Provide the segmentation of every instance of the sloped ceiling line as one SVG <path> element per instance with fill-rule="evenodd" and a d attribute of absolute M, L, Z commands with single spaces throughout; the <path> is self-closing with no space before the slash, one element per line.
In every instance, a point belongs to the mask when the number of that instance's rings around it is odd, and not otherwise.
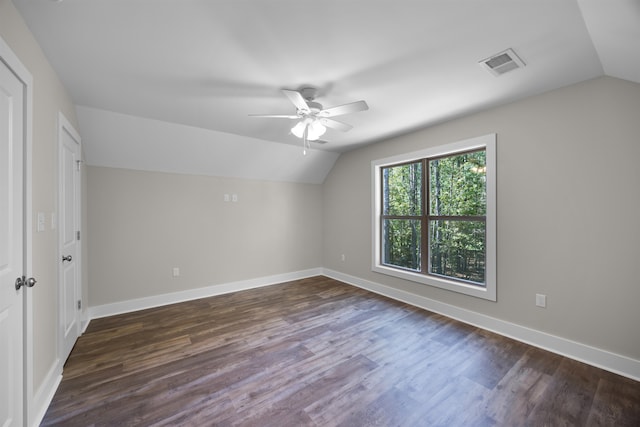
<path fill-rule="evenodd" d="M 525 0 L 449 1 L 325 0 L 319 9 L 314 3 L 295 0 L 224 2 L 201 0 L 134 2 L 125 0 L 61 1 L 13 0 L 76 104 L 88 164 L 119 167 L 302 182 L 322 182 L 340 153 L 467 114 L 607 74 L 640 83 L 640 0 Z M 296 111 L 279 90 L 296 88 L 306 83 L 321 87 L 319 102 L 327 107 L 363 99 L 371 107 L 365 112 L 343 117 L 354 128 L 345 133 L 329 129 L 323 139 L 329 141 L 302 159 L 300 140 L 291 134 L 289 120 L 251 118 L 250 114 L 291 114 Z M 478 61 L 512 47 L 527 65 L 495 79 L 479 66 Z"/>

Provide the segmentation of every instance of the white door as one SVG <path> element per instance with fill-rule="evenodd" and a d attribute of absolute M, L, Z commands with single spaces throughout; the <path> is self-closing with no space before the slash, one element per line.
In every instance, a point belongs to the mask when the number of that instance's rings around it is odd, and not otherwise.
<path fill-rule="evenodd" d="M 25 270 L 24 265 L 23 169 L 24 113 L 23 85 L 0 58 L 0 426 L 21 426 L 23 422 L 23 330 L 23 295 L 25 288 L 16 289 L 16 279 L 21 279 Z"/>
<path fill-rule="evenodd" d="M 61 361 L 66 360 L 70 353 L 80 333 L 80 259 L 81 252 L 80 247 L 80 142 L 78 134 L 64 117 L 60 114 L 59 125 L 59 145 L 60 173 L 59 186 L 59 217 L 60 289 L 60 311 Z"/>

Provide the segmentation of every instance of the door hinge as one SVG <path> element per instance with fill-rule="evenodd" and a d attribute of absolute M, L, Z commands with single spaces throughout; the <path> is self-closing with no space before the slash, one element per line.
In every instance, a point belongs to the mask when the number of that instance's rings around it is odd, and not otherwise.
<path fill-rule="evenodd" d="M 80 310 L 81 310 L 82 306 L 82 302 L 83 301 L 79 300 L 77 302 L 77 309 Z"/>
<path fill-rule="evenodd" d="M 76 234 L 76 240 L 80 241 L 78 240 L 80 240 L 80 231 L 77 231 Z"/>
<path fill-rule="evenodd" d="M 82 162 L 82 160 L 76 160 L 76 171 L 79 172 L 80 170 L 80 166 Z"/>

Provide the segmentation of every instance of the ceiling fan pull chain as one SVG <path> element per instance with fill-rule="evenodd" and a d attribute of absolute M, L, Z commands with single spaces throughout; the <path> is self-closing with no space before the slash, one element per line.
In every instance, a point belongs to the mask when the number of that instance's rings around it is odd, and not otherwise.
<path fill-rule="evenodd" d="M 306 156 L 307 152 L 307 147 L 309 146 L 310 149 L 310 145 L 307 138 L 308 134 L 308 124 L 305 124 L 304 130 L 303 133 L 303 155 Z"/>

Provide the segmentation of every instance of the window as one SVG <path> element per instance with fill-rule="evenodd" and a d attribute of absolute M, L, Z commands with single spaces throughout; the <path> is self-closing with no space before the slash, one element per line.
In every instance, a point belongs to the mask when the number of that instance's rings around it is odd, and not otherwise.
<path fill-rule="evenodd" d="M 373 270 L 382 273 L 491 300 L 496 300 L 495 273 L 496 244 L 495 231 L 495 134 L 404 155 L 373 161 L 372 166 L 373 178 Z"/>

